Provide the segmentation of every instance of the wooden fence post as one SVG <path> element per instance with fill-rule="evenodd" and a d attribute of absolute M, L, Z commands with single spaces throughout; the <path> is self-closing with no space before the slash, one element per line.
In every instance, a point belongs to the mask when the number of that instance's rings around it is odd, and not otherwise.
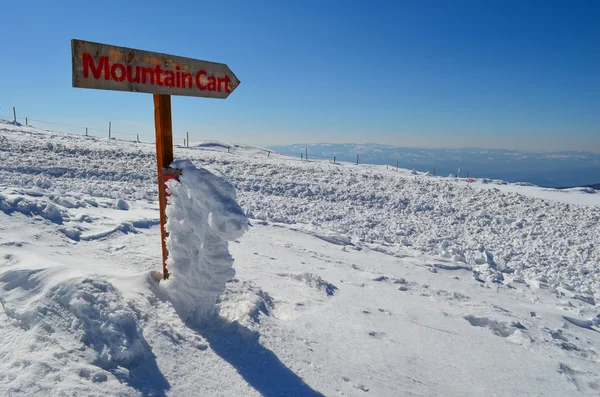
<path fill-rule="evenodd" d="M 16 115 L 16 110 L 14 106 L 13 107 L 14 122 L 16 125 L 17 120 Z"/>
<path fill-rule="evenodd" d="M 301 160 L 303 160 L 303 153 L 301 153 Z"/>
<path fill-rule="evenodd" d="M 139 143 L 140 142 L 139 138 L 139 134 L 137 134 L 137 142 Z"/>
<path fill-rule="evenodd" d="M 111 123 L 109 120 L 109 130 L 108 128 L 109 136 L 109 140 L 111 137 Z"/>
<path fill-rule="evenodd" d="M 268 151 L 268 157 L 270 157 L 270 151 Z"/>
<path fill-rule="evenodd" d="M 189 132 L 186 132 L 186 136 L 187 142 L 186 140 L 187 144 L 187 147 L 189 147 Z"/>
<path fill-rule="evenodd" d="M 28 119 L 26 116 L 26 126 L 28 126 Z"/>
<path fill-rule="evenodd" d="M 358 166 L 359 162 L 359 155 L 357 152 L 357 159 L 356 163 Z"/>
<path fill-rule="evenodd" d="M 434 177 L 436 174 L 436 168 L 434 165 L 433 173 Z"/>
<path fill-rule="evenodd" d="M 468 169 L 466 178 L 468 179 L 469 177 L 470 169 L 469 171 Z"/>
<path fill-rule="evenodd" d="M 307 148 L 305 148 L 306 155 L 305 158 L 306 156 L 306 161 L 308 161 L 308 155 Z"/>
<path fill-rule="evenodd" d="M 399 168 L 399 161 L 397 161 L 397 168 L 396 166 L 398 172 Z"/>
<path fill-rule="evenodd" d="M 88 127 L 86 127 L 86 130 L 85 135 L 88 136 Z"/>
<path fill-rule="evenodd" d="M 336 156 L 334 156 L 333 162 L 335 165 L 336 161 Z"/>

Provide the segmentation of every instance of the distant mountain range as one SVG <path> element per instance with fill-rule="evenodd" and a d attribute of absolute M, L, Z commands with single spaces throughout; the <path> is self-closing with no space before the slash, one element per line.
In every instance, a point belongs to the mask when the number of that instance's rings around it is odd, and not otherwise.
<path fill-rule="evenodd" d="M 596 190 L 600 190 L 600 183 L 596 183 L 598 184 L 594 184 L 582 186 L 582 187 L 589 188 Z M 580 187 L 578 186 L 571 186 L 567 187 L 559 188 L 560 189 L 567 189 L 575 187 Z"/>
<path fill-rule="evenodd" d="M 530 152 L 500 149 L 463 148 L 459 149 L 432 149 L 400 147 L 378 144 L 340 144 L 318 143 L 312 144 L 278 145 L 268 147 L 277 152 L 299 157 L 308 149 L 309 159 L 333 160 L 355 162 L 359 153 L 359 163 L 379 164 L 402 167 L 424 172 L 428 171 L 433 173 L 435 167 L 436 175 L 456 175 L 460 171 L 459 176 L 466 176 L 467 172 L 473 177 L 500 179 L 510 182 L 526 182 L 545 187 L 563 187 L 586 186 L 598 188 L 600 180 L 600 154 L 580 151 L 538 152 Z"/>

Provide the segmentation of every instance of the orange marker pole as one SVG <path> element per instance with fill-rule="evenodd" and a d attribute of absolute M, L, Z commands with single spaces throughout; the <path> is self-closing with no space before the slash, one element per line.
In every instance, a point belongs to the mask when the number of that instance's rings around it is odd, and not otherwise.
<path fill-rule="evenodd" d="M 162 246 L 163 270 L 163 279 L 169 279 L 169 274 L 167 267 L 167 261 L 168 253 L 166 243 L 166 239 L 168 235 L 165 229 L 166 223 L 166 216 L 165 212 L 167 203 L 165 184 L 165 177 L 168 172 L 169 167 L 173 160 L 172 122 L 171 113 L 171 100 L 170 95 L 158 94 L 153 94 L 154 102 L 154 111 L 156 135 L 157 166 L 158 174 L 158 183 L 160 214 L 160 222 Z"/>

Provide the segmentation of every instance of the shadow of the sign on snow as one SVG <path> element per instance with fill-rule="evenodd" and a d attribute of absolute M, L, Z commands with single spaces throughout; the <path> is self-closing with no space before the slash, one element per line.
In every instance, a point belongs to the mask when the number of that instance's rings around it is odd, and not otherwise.
<path fill-rule="evenodd" d="M 222 328 L 204 329 L 197 328 L 196 331 L 206 339 L 215 353 L 232 365 L 245 380 L 256 390 L 264 396 L 324 396 L 308 385 L 297 375 L 284 365 L 274 353 L 260 344 L 258 332 L 253 331 L 236 322 L 234 322 Z"/>
<path fill-rule="evenodd" d="M 166 392 L 170 390 L 171 386 L 161 371 L 156 360 L 156 356 L 152 353 L 152 349 L 146 340 L 142 338 L 142 343 L 144 347 L 146 358 L 139 365 L 128 368 L 130 374 L 124 374 L 115 369 L 111 371 L 116 378 L 132 387 L 144 396 L 161 397 L 166 397 Z"/>
<path fill-rule="evenodd" d="M 127 384 L 131 387 L 140 392 L 142 396 L 165 397 L 167 391 L 171 390 L 171 386 L 159 368 L 156 361 L 156 357 L 152 352 L 150 345 L 142 337 L 142 342 L 145 352 L 145 359 L 138 365 L 126 367 L 130 373 L 124 373 L 118 369 L 108 370 L 120 381 Z"/>

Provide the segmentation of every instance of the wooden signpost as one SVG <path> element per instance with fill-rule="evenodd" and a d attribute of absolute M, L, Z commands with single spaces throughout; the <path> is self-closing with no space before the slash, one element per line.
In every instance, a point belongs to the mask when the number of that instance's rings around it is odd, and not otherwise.
<path fill-rule="evenodd" d="M 167 196 L 165 186 L 166 180 L 179 177 L 180 171 L 169 167 L 173 161 L 171 106 L 171 95 L 193 96 L 210 98 L 225 99 L 236 89 L 240 82 L 227 65 L 223 64 L 140 50 L 72 39 L 71 43 L 72 49 L 72 75 L 73 87 L 148 93 L 152 93 L 154 97 L 154 112 L 156 135 L 157 163 L 163 266 L 163 278 L 168 279 L 166 238 L 167 234 L 165 229 Z"/>

